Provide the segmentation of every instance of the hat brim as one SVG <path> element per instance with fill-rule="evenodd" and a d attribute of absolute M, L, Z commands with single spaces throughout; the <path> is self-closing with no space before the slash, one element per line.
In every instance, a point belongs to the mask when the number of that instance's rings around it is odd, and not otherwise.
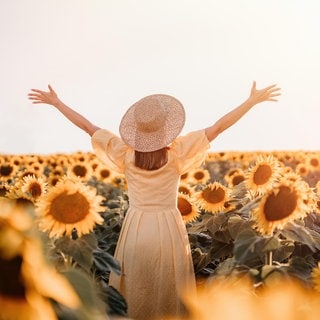
<path fill-rule="evenodd" d="M 119 128 L 120 135 L 124 142 L 135 150 L 142 152 L 149 152 L 161 149 L 169 145 L 181 132 L 185 123 L 185 111 L 181 102 L 172 96 L 163 94 L 154 94 L 145 97 L 135 103 L 127 110 L 122 119 Z M 159 103 L 160 106 L 165 109 L 167 115 L 165 125 L 158 129 L 150 133 L 141 131 L 137 126 L 135 120 L 135 109 L 141 104 L 145 104 L 149 101 L 156 99 Z"/>

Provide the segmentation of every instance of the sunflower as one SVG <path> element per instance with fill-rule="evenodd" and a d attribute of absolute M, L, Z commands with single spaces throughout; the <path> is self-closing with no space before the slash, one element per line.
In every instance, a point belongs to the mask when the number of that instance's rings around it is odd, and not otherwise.
<path fill-rule="evenodd" d="M 183 174 L 180 176 L 180 181 L 184 182 L 185 183 L 189 183 L 190 180 L 191 182 L 191 176 L 189 172 L 187 172 Z"/>
<path fill-rule="evenodd" d="M 210 174 L 208 170 L 200 167 L 201 168 L 194 169 L 190 174 L 191 182 L 194 184 L 206 184 L 211 179 Z"/>
<path fill-rule="evenodd" d="M 193 196 L 194 192 L 194 191 L 193 187 L 189 184 L 184 182 L 180 182 L 178 188 L 178 192 L 181 193 L 185 194 L 191 197 Z"/>
<path fill-rule="evenodd" d="M 37 177 L 33 174 L 27 175 L 22 178 L 17 180 L 13 186 L 10 186 L 6 195 L 10 199 L 16 200 L 19 199 L 24 199 L 34 203 L 46 192 L 47 188 L 47 183 L 45 177 Z"/>
<path fill-rule="evenodd" d="M 191 197 L 186 194 L 178 192 L 178 196 L 177 201 L 177 206 L 185 223 L 188 223 L 193 221 L 197 219 L 200 215 L 199 211 Z"/>
<path fill-rule="evenodd" d="M 19 168 L 15 165 L 10 163 L 11 162 L 0 162 L 0 182 L 9 182 L 14 179 L 15 176 Z"/>
<path fill-rule="evenodd" d="M 1 319 L 16 320 L 26 320 L 57 319 L 50 300 L 52 299 L 70 308 L 76 308 L 80 307 L 80 300 L 68 281 L 62 275 L 57 273 L 54 267 L 47 264 L 43 254 L 43 249 L 40 239 L 30 232 L 33 225 L 30 216 L 21 207 L 17 207 L 14 201 L 1 199 L 0 204 L 1 204 L 0 225 L 0 301 Z"/>
<path fill-rule="evenodd" d="M 38 177 L 38 178 L 33 175 L 29 175 L 29 176 L 24 177 L 21 185 L 21 191 L 26 197 L 28 199 L 33 202 L 35 202 L 42 196 L 47 192 L 47 183 L 45 179 L 41 177 Z"/>
<path fill-rule="evenodd" d="M 28 320 L 41 320 L 43 319 L 54 320 L 58 319 L 52 306 L 51 299 L 71 308 L 76 309 L 80 306 L 80 301 L 76 293 L 68 281 L 52 267 L 46 265 L 41 255 L 42 249 L 36 240 L 25 239 L 24 241 L 21 253 L 9 259 L 5 259 L 0 256 L 0 277 L 2 278 L 0 282 L 0 299 L 1 319 Z"/>
<path fill-rule="evenodd" d="M 69 166 L 67 171 L 67 175 L 69 175 L 72 177 L 78 177 L 82 180 L 80 181 L 87 181 L 91 178 L 92 174 L 92 168 L 88 165 L 86 163 L 78 162 L 74 162 Z"/>
<path fill-rule="evenodd" d="M 224 175 L 224 180 L 227 182 L 229 182 L 230 177 L 231 177 L 235 174 L 240 173 L 238 172 L 243 173 L 243 170 L 241 168 L 237 167 L 233 167 L 229 169 Z"/>
<path fill-rule="evenodd" d="M 71 160 L 77 163 L 84 163 L 88 162 L 88 161 L 91 156 L 91 154 L 89 153 L 85 153 L 81 151 L 76 151 L 78 152 L 74 152 L 70 158 L 71 158 Z"/>
<path fill-rule="evenodd" d="M 241 171 L 243 170 L 239 170 L 238 172 L 228 177 L 229 178 L 228 183 L 228 187 L 231 188 L 232 188 L 238 185 L 246 179 L 244 172 Z"/>
<path fill-rule="evenodd" d="M 307 163 L 309 164 L 312 169 L 319 169 L 320 167 L 320 158 L 319 154 L 316 153 L 308 155 L 307 159 Z"/>
<path fill-rule="evenodd" d="M 91 162 L 92 174 L 100 181 L 102 181 L 106 183 L 111 183 L 115 176 L 112 170 L 102 163 L 96 162 L 92 163 Z"/>
<path fill-rule="evenodd" d="M 22 155 L 14 155 L 10 157 L 10 163 L 15 166 L 18 167 L 20 167 L 24 162 L 24 156 Z"/>
<path fill-rule="evenodd" d="M 263 194 L 272 188 L 273 184 L 280 178 L 281 167 L 278 161 L 271 155 L 265 156 L 259 156 L 256 162 L 247 169 L 245 173 L 246 178 L 245 183 L 248 190 L 254 195 L 259 196 Z"/>
<path fill-rule="evenodd" d="M 6 197 L 6 195 L 10 189 L 10 185 L 9 187 L 8 183 L 6 183 L 0 182 L 0 197 Z"/>
<path fill-rule="evenodd" d="M 33 176 L 37 177 L 44 176 L 38 172 L 35 171 L 33 167 L 29 166 L 28 167 L 24 167 L 20 168 L 19 172 L 17 174 L 17 180 L 23 180 L 23 178 L 29 176 Z"/>
<path fill-rule="evenodd" d="M 305 185 L 299 182 L 294 182 L 284 179 L 283 179 L 272 187 L 262 198 L 258 206 L 253 209 L 252 216 L 256 223 L 257 229 L 263 234 L 271 235 L 277 229 L 282 229 L 285 225 L 287 223 L 306 216 L 311 210 L 307 203 L 305 196 Z"/>
<path fill-rule="evenodd" d="M 300 163 L 296 165 L 295 172 L 299 174 L 299 175 L 303 177 L 307 176 L 310 170 L 310 166 L 304 163 Z"/>
<path fill-rule="evenodd" d="M 30 198 L 28 195 L 21 191 L 21 181 L 17 180 L 19 181 L 15 184 L 9 186 L 7 191 L 5 195 L 6 198 L 16 201 L 16 203 L 23 207 L 34 207 L 34 201 L 32 200 L 30 200 Z"/>
<path fill-rule="evenodd" d="M 202 209 L 206 211 L 211 213 L 224 212 L 226 208 L 226 201 L 230 200 L 231 194 L 231 190 L 218 181 L 213 182 L 207 185 L 199 191 L 195 193 L 196 204 Z"/>
<path fill-rule="evenodd" d="M 73 228 L 77 230 L 78 236 L 89 233 L 93 230 L 95 224 L 102 224 L 104 220 L 99 213 L 106 209 L 99 204 L 104 198 L 96 193 L 96 189 L 85 184 L 78 178 L 73 178 L 69 176 L 65 176 L 58 181 L 56 185 L 50 188 L 49 190 L 37 203 L 36 211 L 39 216 L 39 229 L 45 232 L 49 230 L 49 237 L 68 235 L 71 235 Z"/>

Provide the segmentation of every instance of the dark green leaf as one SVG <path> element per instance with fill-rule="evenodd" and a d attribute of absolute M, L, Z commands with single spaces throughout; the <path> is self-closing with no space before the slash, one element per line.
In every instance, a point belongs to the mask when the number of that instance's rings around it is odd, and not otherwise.
<path fill-rule="evenodd" d="M 285 241 L 281 241 L 280 244 L 281 244 L 279 248 L 276 249 L 273 253 L 273 261 L 276 261 L 280 263 L 284 262 L 291 256 L 294 251 L 295 247 L 293 242 Z"/>
<path fill-rule="evenodd" d="M 94 234 L 89 234 L 91 235 L 86 235 L 74 240 L 69 237 L 63 237 L 57 240 L 56 245 L 56 250 L 60 250 L 66 255 L 71 256 L 74 260 L 76 262 L 85 270 L 89 271 L 92 265 L 93 259 L 92 251 L 95 247 L 97 243 Z"/>
<path fill-rule="evenodd" d="M 221 227 L 228 218 L 228 216 L 224 214 L 216 214 L 206 221 L 206 226 L 211 235 L 215 234 Z"/>
<path fill-rule="evenodd" d="M 233 215 L 235 216 L 230 217 L 228 221 L 228 229 L 232 239 L 234 239 L 238 236 L 239 232 L 244 230 L 247 229 L 252 229 L 251 226 L 251 222 L 247 222 L 249 221 L 243 219 L 239 216 L 237 215 Z"/>
<path fill-rule="evenodd" d="M 243 264 L 248 260 L 258 254 L 255 251 L 255 246 L 258 241 L 260 241 L 261 238 L 257 236 L 255 232 L 251 229 L 246 229 L 240 232 L 235 240 L 234 247 L 234 255 L 236 260 L 239 264 Z"/>
<path fill-rule="evenodd" d="M 84 307 L 88 309 L 101 309 L 104 305 L 103 301 L 99 297 L 100 293 L 95 284 L 90 277 L 80 270 L 78 269 L 71 269 L 63 273 L 63 274 L 68 280 L 74 288 L 80 299 Z"/>
<path fill-rule="evenodd" d="M 316 250 L 316 243 L 314 239 L 310 233 L 304 226 L 291 222 L 290 222 L 286 224 L 285 228 L 281 231 L 282 235 L 286 237 L 286 238 L 307 245 L 314 253 Z"/>
<path fill-rule="evenodd" d="M 251 229 L 245 229 L 239 233 L 235 241 L 234 246 L 234 253 L 235 257 L 239 264 L 243 264 L 247 263 L 251 260 L 255 260 L 258 256 L 262 260 L 266 254 L 279 248 L 280 244 L 278 238 L 270 237 L 266 238 L 258 235 Z"/>
<path fill-rule="evenodd" d="M 224 258 L 232 256 L 233 252 L 233 243 L 226 243 L 222 242 L 214 241 L 210 249 L 210 259 L 213 260 Z"/>
<path fill-rule="evenodd" d="M 105 251 L 99 250 L 94 250 L 93 255 L 93 264 L 96 271 L 96 272 L 101 273 L 109 272 L 110 271 L 114 272 L 119 275 L 120 273 L 120 267 L 119 263 L 112 255 Z"/>

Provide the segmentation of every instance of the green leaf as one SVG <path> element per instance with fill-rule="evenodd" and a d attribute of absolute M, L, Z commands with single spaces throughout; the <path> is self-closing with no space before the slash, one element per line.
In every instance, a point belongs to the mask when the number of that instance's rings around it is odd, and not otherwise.
<path fill-rule="evenodd" d="M 283 236 L 284 236 L 288 239 L 307 245 L 310 249 L 311 251 L 315 252 L 316 250 L 316 243 L 310 232 L 303 226 L 292 222 L 289 222 L 281 232 Z"/>
<path fill-rule="evenodd" d="M 224 230 L 219 230 L 215 232 L 212 236 L 213 239 L 220 242 L 224 243 L 228 243 L 227 244 L 232 242 L 232 239 L 229 233 L 228 229 L 222 229 Z"/>
<path fill-rule="evenodd" d="M 210 233 L 212 235 L 216 233 L 226 221 L 227 221 L 228 217 L 227 215 L 223 213 L 224 214 L 217 214 L 211 217 L 206 221 L 206 225 L 207 229 Z"/>
<path fill-rule="evenodd" d="M 232 273 L 232 272 L 235 268 L 237 264 L 236 263 L 235 259 L 232 257 L 233 258 L 229 258 L 220 263 L 218 267 L 216 268 L 215 273 L 217 275 L 228 275 Z"/>
<path fill-rule="evenodd" d="M 210 262 L 210 258 L 208 254 L 202 252 L 200 248 L 196 248 L 192 253 L 192 256 L 195 269 L 195 273 L 197 273 L 207 266 Z"/>
<path fill-rule="evenodd" d="M 210 249 L 210 259 L 213 260 L 219 259 L 232 256 L 233 254 L 233 243 L 226 243 L 222 242 L 214 241 Z"/>
<path fill-rule="evenodd" d="M 280 246 L 280 242 L 278 238 L 273 236 L 271 237 L 265 237 L 267 238 L 262 237 L 257 240 L 256 245 L 256 251 L 262 253 L 263 255 L 270 252 L 275 250 L 279 248 Z"/>
<path fill-rule="evenodd" d="M 270 237 L 266 238 L 258 235 L 251 229 L 245 229 L 239 233 L 235 241 L 234 246 L 234 254 L 236 259 L 240 264 L 244 264 L 257 258 L 263 259 L 266 254 L 279 248 L 280 244 L 279 239 L 275 237 Z"/>
<path fill-rule="evenodd" d="M 235 216 L 231 216 L 228 221 L 228 229 L 232 239 L 234 239 L 238 236 L 239 232 L 244 230 L 247 229 L 252 229 L 251 226 L 251 222 L 249 222 L 243 219 L 239 216 L 237 215 L 233 215 Z"/>
<path fill-rule="evenodd" d="M 292 274 L 296 276 L 305 281 L 309 279 L 311 271 L 314 266 L 314 262 L 312 258 L 310 262 L 308 258 L 304 257 L 294 256 L 289 261 L 288 271 Z"/>
<path fill-rule="evenodd" d="M 320 250 L 320 233 L 318 231 L 311 229 L 307 227 L 305 229 L 309 232 L 312 237 L 314 241 L 315 246 L 317 250 Z"/>
<path fill-rule="evenodd" d="M 68 280 L 74 288 L 76 292 L 81 300 L 83 306 L 88 309 L 100 309 L 104 305 L 103 301 L 99 297 L 100 293 L 94 281 L 87 275 L 82 271 L 78 269 L 71 269 L 66 272 L 62 273 Z"/>
<path fill-rule="evenodd" d="M 56 250 L 63 252 L 64 254 L 72 257 L 84 270 L 89 271 L 92 266 L 93 258 L 93 250 L 96 246 L 97 242 L 93 234 L 89 235 L 85 235 L 81 237 L 74 240 L 69 237 L 63 237 L 57 240 L 55 246 L 56 244 Z"/>
<path fill-rule="evenodd" d="M 208 235 L 204 233 L 189 233 L 189 239 L 191 247 L 199 247 L 204 249 L 210 247 L 212 242 L 212 238 Z"/>
<path fill-rule="evenodd" d="M 103 284 L 102 287 L 102 299 L 107 302 L 108 306 L 108 314 L 111 315 L 122 316 L 122 320 L 124 316 L 127 316 L 127 308 L 128 308 L 126 300 L 124 298 L 114 287 Z"/>
<path fill-rule="evenodd" d="M 291 256 L 295 249 L 295 246 L 293 242 L 285 241 L 280 241 L 280 247 L 276 249 L 273 253 L 273 261 L 276 261 L 281 263 L 288 259 Z"/>
<path fill-rule="evenodd" d="M 120 273 L 120 266 L 118 261 L 110 254 L 108 252 L 98 249 L 93 251 L 93 263 L 95 270 L 99 273 L 104 273 L 110 271 L 112 271 L 119 275 Z"/>
<path fill-rule="evenodd" d="M 264 282 L 269 276 L 269 280 L 272 278 L 281 276 L 280 277 L 286 274 L 287 273 L 286 268 L 286 267 L 274 265 L 264 265 L 261 270 L 261 278 Z"/>
<path fill-rule="evenodd" d="M 234 243 L 234 254 L 236 261 L 240 263 L 238 264 L 243 264 L 244 262 L 248 260 L 252 257 L 257 255 L 257 253 L 255 253 L 255 245 L 260 239 L 252 229 L 245 229 L 239 233 Z"/>

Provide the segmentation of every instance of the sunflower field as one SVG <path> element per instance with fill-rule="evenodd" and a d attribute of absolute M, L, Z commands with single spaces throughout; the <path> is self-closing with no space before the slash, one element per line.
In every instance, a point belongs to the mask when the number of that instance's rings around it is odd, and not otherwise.
<path fill-rule="evenodd" d="M 204 165 L 180 177 L 177 205 L 188 231 L 198 288 L 197 297 L 186 292 L 184 299 L 190 315 L 182 320 L 202 320 L 221 319 L 225 320 L 278 319 L 316 319 L 320 311 L 320 151 L 278 151 L 230 152 L 209 153 Z M 110 271 L 120 273 L 120 266 L 113 256 L 124 217 L 127 211 L 129 202 L 125 177 L 110 170 L 91 153 L 79 151 L 69 154 L 35 155 L 16 155 L 0 154 L 0 319 L 11 320 L 47 320 L 59 319 L 63 320 L 128 319 L 126 301 L 108 282 Z"/>

